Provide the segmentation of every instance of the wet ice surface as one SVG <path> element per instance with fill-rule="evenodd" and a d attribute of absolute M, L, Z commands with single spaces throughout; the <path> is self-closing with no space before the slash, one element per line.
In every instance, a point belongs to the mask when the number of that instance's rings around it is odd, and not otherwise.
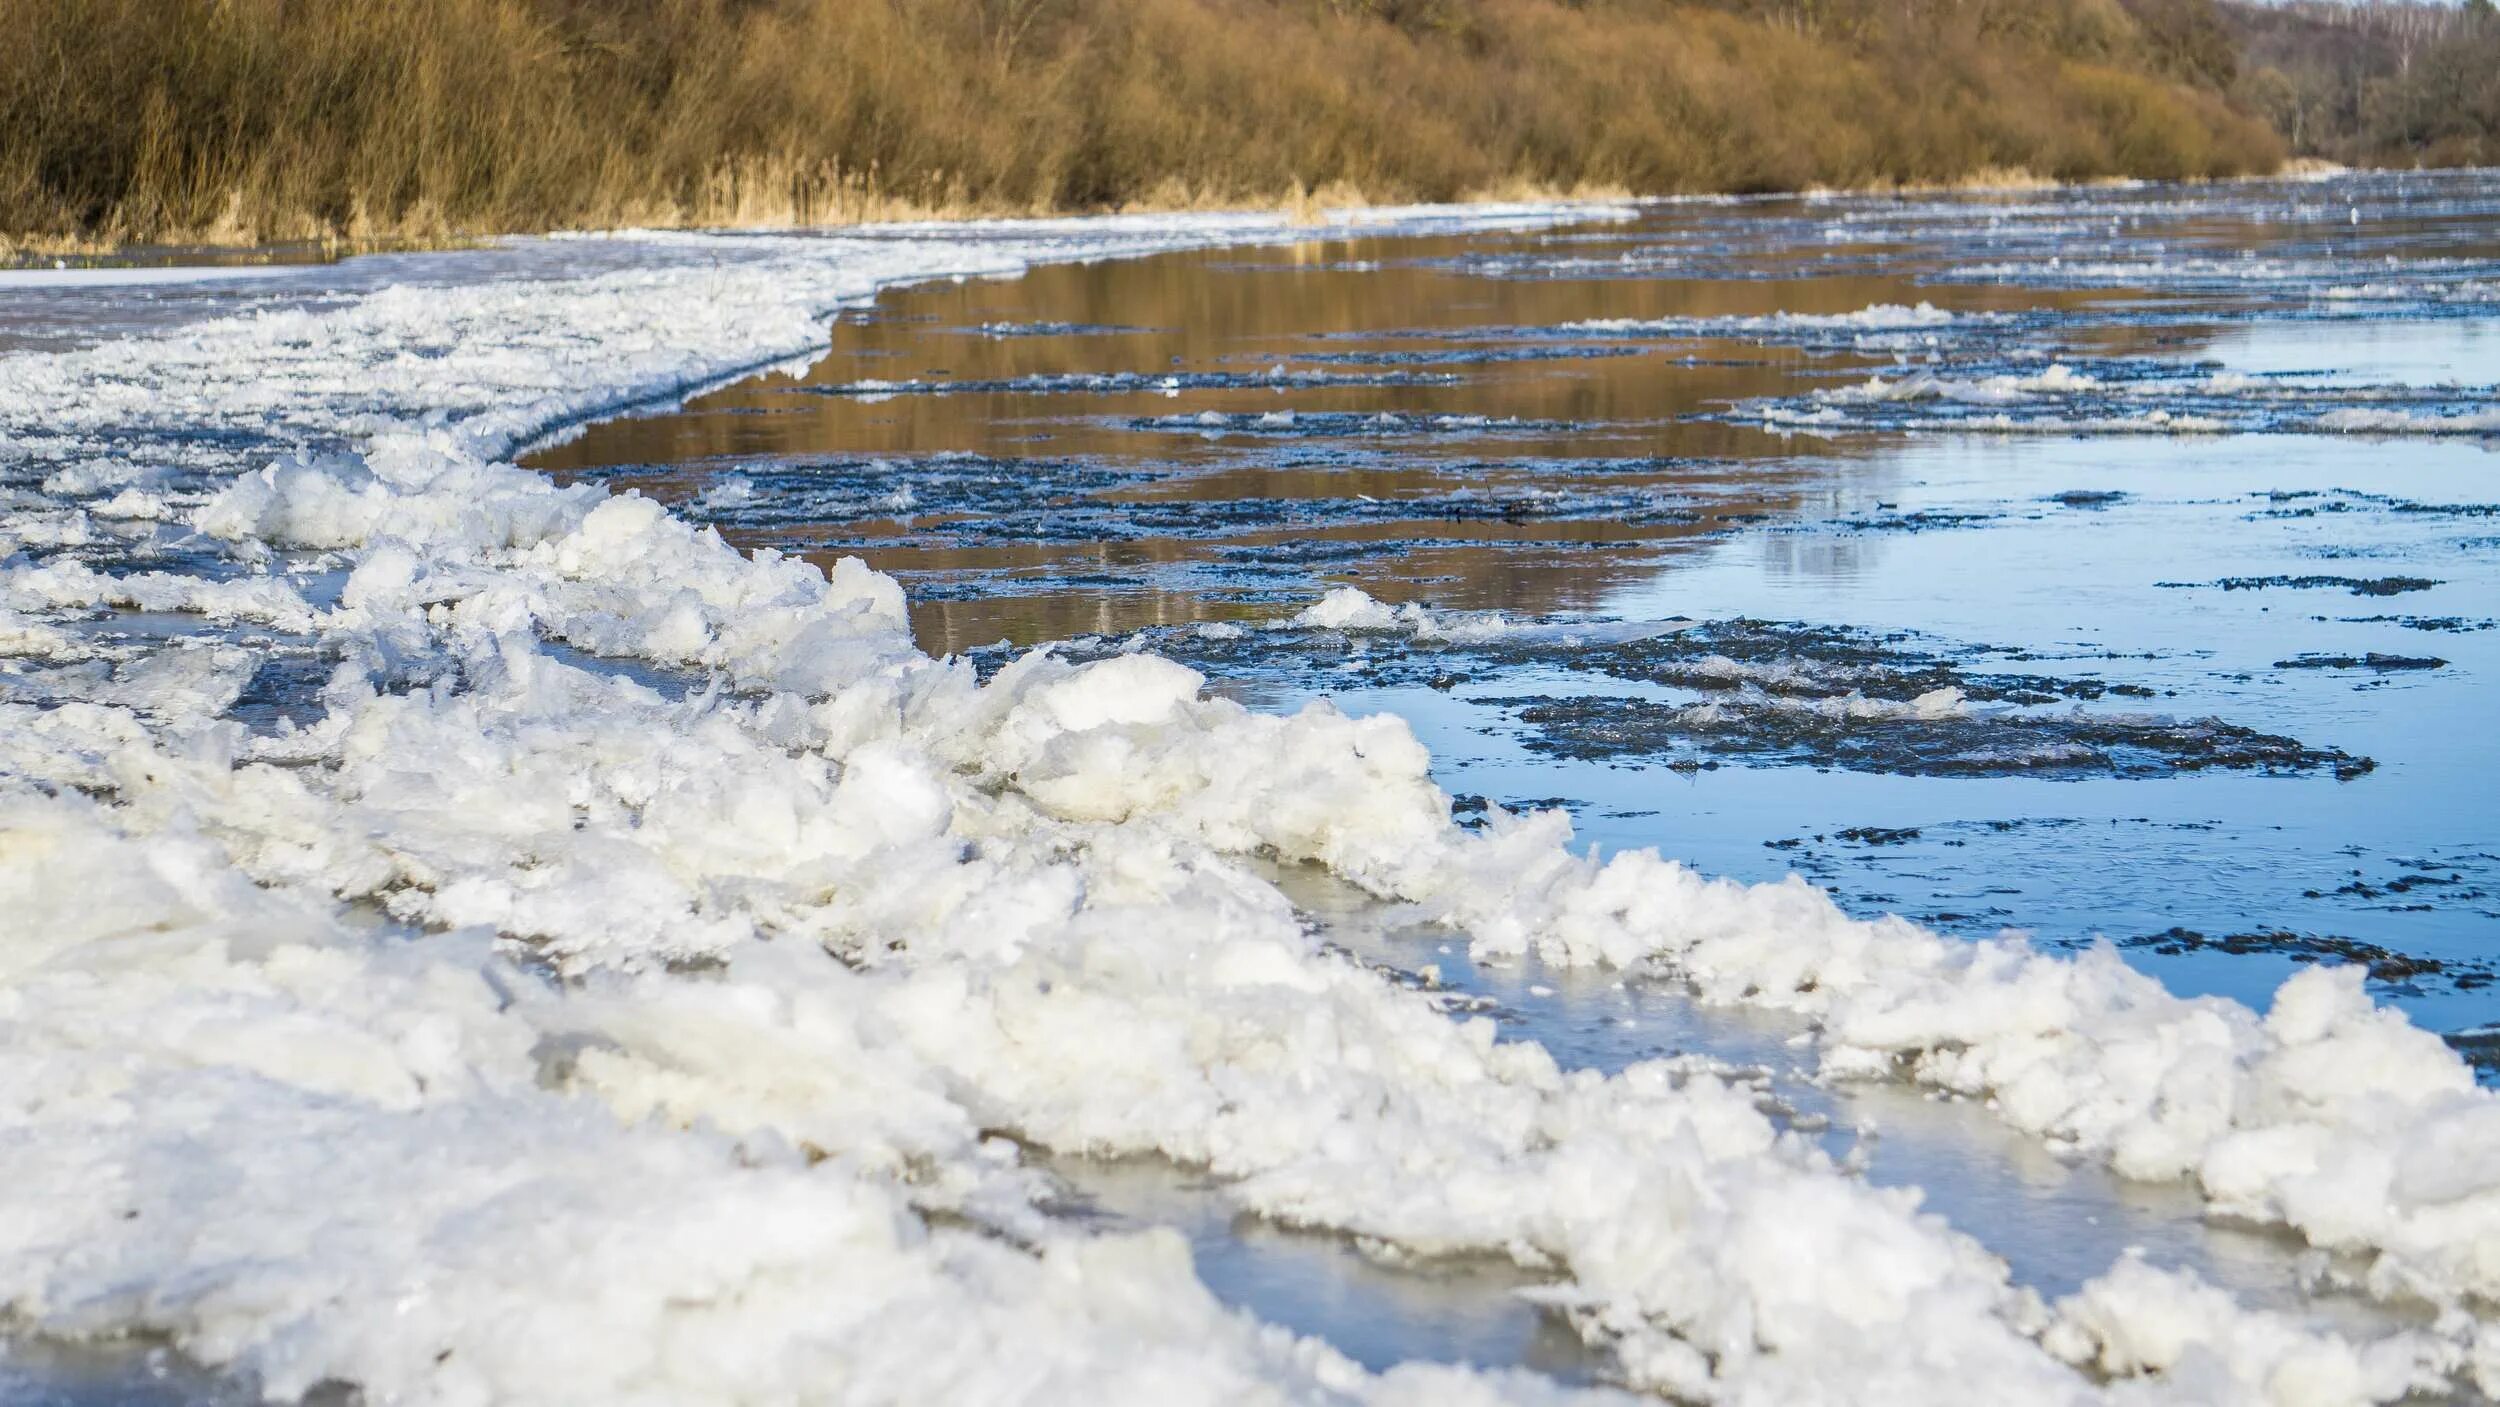
<path fill-rule="evenodd" d="M 2387 993 L 2442 1030 L 2475 1027 L 2500 916 L 2500 838 L 2481 799 L 2500 774 L 2481 716 L 2500 602 L 2500 488 L 2483 419 L 2500 412 L 2500 184 L 2472 176 L 1921 201 L 1793 201 L 1663 209 L 1627 227 L 1188 254 L 1038 271 L 1021 282 L 906 291 L 846 320 L 816 365 L 592 431 L 538 461 L 671 497 L 740 539 L 866 559 L 905 580 L 924 644 L 954 651 L 1082 637 L 1098 652 L 1146 637 L 1249 697 L 1281 705 L 1318 693 L 1418 720 L 1452 790 L 1504 803 L 1560 800 L 1606 846 L 1657 844 L 1716 873 L 1807 873 L 1851 906 L 1980 933 L 2011 924 L 2064 943 L 2109 936 L 2177 986 L 2260 1001 L 2293 963 L 2340 951 L 2381 955 Z M 1207 639 L 1194 623 L 1280 621 L 1339 583 L 1397 602 L 1551 623 L 1676 621 L 1687 628 L 1631 642 L 1286 631 Z"/>
<path fill-rule="evenodd" d="M 534 462 L 660 496 L 742 542 L 864 558 L 905 581 L 922 644 L 996 664 L 1041 641 L 1086 658 L 1151 647 L 1263 708 L 1321 696 L 1412 720 L 1463 807 L 1563 806 L 1601 847 L 1657 846 L 1711 874 L 1808 876 L 1846 907 L 1979 936 L 2009 925 L 2078 948 L 2104 937 L 2175 990 L 2264 1000 L 2300 964 L 2363 963 L 2375 993 L 2482 1057 L 2500 962 L 2500 747 L 2488 725 L 2500 603 L 2500 180 L 2471 176 L 1916 201 L 1780 201 L 1661 209 L 1629 227 L 1180 255 L 1037 271 L 1020 282 L 907 290 L 843 320 L 816 364 L 588 431 Z M 1576 1065 L 1678 1052 L 1762 1073 L 1766 1098 L 2005 1254 L 2022 1282 L 2063 1293 L 2135 1246 L 2267 1302 L 2294 1303 L 2306 1271 L 2293 1241 L 2202 1220 L 2196 1196 L 2063 1161 L 1973 1112 L 1887 1087 L 1823 1087 L 1803 1078 L 1777 1019 L 1713 1014 L 1642 982 L 1466 964 L 1463 944 L 1372 928 L 1359 910 L 1326 919 L 1349 950 L 1394 970 L 1421 970 Z M 1058 1169 L 1094 1214 L 1186 1226 L 1218 1292 L 1379 1364 L 1413 1356 L 1573 1365 L 1568 1340 L 1506 1297 L 1509 1271 L 1380 1269 L 1352 1244 L 1238 1222 L 1185 1171 L 1071 1163 Z M 1287 623 L 1341 585 L 1430 616 Z"/>

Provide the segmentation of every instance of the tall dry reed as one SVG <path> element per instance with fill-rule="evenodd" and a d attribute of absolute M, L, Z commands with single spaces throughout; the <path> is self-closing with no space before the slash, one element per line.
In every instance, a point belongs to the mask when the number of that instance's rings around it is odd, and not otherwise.
<path fill-rule="evenodd" d="M 975 213 L 1275 201 L 1320 188 L 1386 198 L 1450 198 L 1501 190 L 1677 192 L 1944 182 L 2011 168 L 2062 178 L 2213 175 L 2267 168 L 2282 155 L 2274 136 L 2192 77 L 2165 70 L 2143 27 L 2113 0 L 721 0 L 5 0 L 11 43 L 0 47 L 0 231 L 49 241 L 406 237 L 603 224 L 818 221 L 911 211 Z"/>

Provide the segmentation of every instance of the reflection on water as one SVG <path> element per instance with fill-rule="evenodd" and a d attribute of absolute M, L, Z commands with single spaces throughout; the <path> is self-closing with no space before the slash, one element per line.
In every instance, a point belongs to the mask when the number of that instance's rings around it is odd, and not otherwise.
<path fill-rule="evenodd" d="M 555 473 L 599 472 L 711 516 L 736 538 L 828 557 L 852 552 L 906 579 L 927 644 L 942 649 L 1256 614 L 1325 580 L 1362 582 L 1384 597 L 1535 612 L 1594 610 L 1701 538 L 1748 522 L 1881 504 L 1891 481 L 1888 436 L 1801 442 L 1792 427 L 1730 414 L 1963 362 L 1970 382 L 2018 381 L 2060 356 L 2155 373 L 2115 408 L 2156 412 L 2198 362 L 2254 378 L 2314 369 L 2317 317 L 2384 311 L 2388 250 L 2429 247 L 2414 295 L 2435 319 L 2472 309 L 2473 262 L 2493 254 L 2479 190 L 2429 186 L 2365 227 L 2295 216 L 2344 213 L 2347 194 L 2295 188 L 2223 200 L 2165 194 L 1897 204 L 1803 201 L 1667 208 L 1627 228 L 1410 240 L 1351 238 L 1252 253 L 1216 251 L 1043 268 L 1018 281 L 969 281 L 900 292 L 845 318 L 804 375 L 763 375 L 666 414 L 615 421 L 536 457 Z M 2334 346 L 2415 347 L 2353 355 L 2345 375 L 2434 383 L 2485 371 L 2478 320 L 2410 338 L 2343 318 Z M 2013 392 L 1901 400 L 1877 422 L 1909 430 L 1944 406 L 2002 419 Z M 1773 544 L 1794 571 L 1856 571 L 1867 544 Z"/>
<path fill-rule="evenodd" d="M 1070 641 L 1079 655 L 1138 643 L 1191 659 L 1231 695 L 1272 708 L 1321 694 L 1413 721 L 1453 794 L 1570 808 L 1584 835 L 1752 879 L 1802 872 L 1857 913 L 1901 912 L 1953 933 L 2025 927 L 2053 945 L 2110 940 L 2174 988 L 2258 1002 L 2302 962 L 2365 961 L 2379 996 L 2454 1034 L 2500 1019 L 2500 738 L 2488 725 L 2500 626 L 2500 177 L 2471 173 L 2201 189 L 1672 205 L 1602 228 L 1178 254 L 901 291 L 843 318 L 815 363 L 592 429 L 533 462 L 660 496 L 744 543 L 867 561 L 904 579 L 923 644 L 995 663 L 994 642 Z M 2133 1245 L 2271 1303 L 2299 1300 L 2294 1256 L 2274 1237 L 2204 1225 L 2198 1198 L 2058 1161 L 1975 1112 L 1886 1089 L 1830 1091 L 1795 1078 L 1789 1030 L 1581 975 L 1475 969 L 1315 892 L 1301 896 L 1350 948 L 1499 997 L 1511 1032 L 1595 1067 L 1678 1049 L 1768 1070 L 1779 1101 L 2005 1255 L 2025 1284 L 2069 1290 Z M 1184 1225 L 1219 1293 L 1384 1362 L 1407 1355 L 1573 1365 L 1499 1272 L 1455 1271 L 1403 1286 L 1338 1242 L 1246 1230 L 1183 1172 L 1069 1165 L 1060 1171 L 1104 1215 Z M 1689 621 L 1706 650 L 1589 643 L 1566 632 L 1485 645 L 1279 628 L 1200 636 L 1198 622 L 1276 624 L 1343 583 L 1386 600 L 1519 619 Z"/>
<path fill-rule="evenodd" d="M 1191 252 L 905 290 L 845 317 L 814 364 L 592 429 L 535 462 L 663 496 L 740 540 L 828 558 L 854 553 L 904 579 L 924 645 L 945 652 L 1285 616 L 1334 584 L 1464 612 L 1802 620 L 2078 676 L 2093 715 L 1946 727 L 1900 758 L 1857 717 L 1814 721 L 1805 747 L 1771 745 L 1802 716 L 1777 698 L 1691 693 L 1691 672 L 1532 680 L 1494 666 L 1414 708 L 1454 788 L 1504 799 L 1568 798 L 1605 843 L 1661 844 L 1738 875 L 1806 870 L 1851 905 L 1979 931 L 2010 923 L 2058 941 L 2131 941 L 2187 984 L 2259 999 L 2290 965 L 2346 941 L 2448 965 L 2387 988 L 2450 1030 L 2478 1024 L 2500 916 L 2500 845 L 2473 790 L 2500 779 L 2475 715 L 2500 613 L 2491 460 L 2470 427 L 2500 428 L 2500 179 L 2476 174 L 2264 186 L 1908 200 L 1786 200 L 1663 206 L 1626 225 L 1414 239 L 1338 238 L 1277 250 Z M 2186 767 L 2205 738 L 2272 740 L 2227 767 L 2324 758 L 2345 779 L 2221 776 L 2142 787 L 2015 779 L 2032 758 L 2126 772 L 2124 750 L 2051 742 L 2160 736 Z M 1279 704 L 1321 689 L 1366 708 L 1361 669 L 1312 671 L 1236 649 L 1208 666 L 1234 688 Z M 1963 732 L 2033 743 L 1966 771 L 2002 780 L 1837 780 L 1822 752 L 1869 772 L 1956 772 Z M 2077 837 L 2046 821 L 2114 825 L 2120 884 L 2071 872 Z M 1811 839 L 1863 826 L 1920 833 L 1880 848 Z M 2398 599 L 2327 595 L 2344 581 L 2423 583 Z M 1597 702 L 1646 676 L 1669 691 Z"/>
<path fill-rule="evenodd" d="M 1273 252 L 1203 252 L 1040 269 L 1015 282 L 969 282 L 899 292 L 837 324 L 830 351 L 800 376 L 765 375 L 662 415 L 611 422 L 535 458 L 557 474 L 594 471 L 706 513 L 739 539 L 827 556 L 854 553 L 906 580 L 933 650 L 1255 614 L 1325 578 L 1374 583 L 1383 597 L 1534 611 L 1587 610 L 1697 537 L 1801 505 L 1834 471 L 1781 436 L 1700 416 L 1795 381 L 1889 365 L 1892 351 L 1768 346 L 1719 338 L 1552 337 L 1541 331 L 1588 319 L 1755 319 L 1787 310 L 1839 314 L 1922 295 L 1904 279 L 1862 276 L 1769 282 L 1483 279 L 1463 263 L 1488 248 L 1532 250 L 1541 236 L 1493 236 L 1478 240 L 1341 240 Z M 790 522 L 786 502 L 834 482 L 851 491 L 806 522 Z M 2044 299 L 2026 290 L 1979 290 L 1976 308 L 2034 307 Z M 1506 344 L 1480 329 L 1516 329 L 1535 359 L 1490 360 Z M 1367 383 L 1366 373 L 1422 371 L 1402 384 Z"/>

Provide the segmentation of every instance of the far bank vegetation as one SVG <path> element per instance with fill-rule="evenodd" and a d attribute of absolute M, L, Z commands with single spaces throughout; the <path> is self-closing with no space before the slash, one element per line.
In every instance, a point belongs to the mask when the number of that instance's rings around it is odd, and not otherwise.
<path fill-rule="evenodd" d="M 2251 88 L 2234 56 L 2243 35 L 2204 0 L 12 0 L 0 64 L 0 230 L 33 242 L 408 238 L 584 225 L 819 221 L 916 212 L 995 213 L 1287 201 L 1311 192 L 1387 200 L 1534 192 L 1729 192 L 1953 182 L 2017 170 L 2043 179 L 2216 176 L 2271 169 L 2290 149 L 2259 113 L 2348 101 Z"/>
<path fill-rule="evenodd" d="M 2489 0 L 2460 3 L 2330 3 L 2296 0 L 2273 5 L 2235 4 L 2225 11 L 2237 64 L 2229 90 L 2244 108 L 2268 120 L 2297 154 L 2354 165 L 2500 165 L 2500 9 Z"/>

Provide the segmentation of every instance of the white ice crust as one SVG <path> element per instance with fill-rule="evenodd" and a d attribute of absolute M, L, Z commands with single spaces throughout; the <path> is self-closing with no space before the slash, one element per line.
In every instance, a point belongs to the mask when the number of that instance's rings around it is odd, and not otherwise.
<path fill-rule="evenodd" d="M 1031 261 L 1293 235 L 1274 220 L 1233 217 L 920 228 L 901 238 L 653 239 L 654 267 L 375 293 L 341 307 L 238 318 L 0 363 L 0 461 L 9 489 L 0 553 L 188 527 L 215 559 L 125 576 L 18 555 L 0 564 L 0 1270 L 0 1306 L 18 1332 L 82 1338 L 149 1332 L 286 1400 L 333 1379 L 394 1403 L 1534 1401 L 1578 1396 L 1535 1376 L 1411 1364 L 1383 1374 L 1215 1302 L 1172 1232 L 1105 1233 L 1056 1217 L 1024 1150 L 1161 1156 L 1206 1168 L 1246 1210 L 1422 1256 L 1492 1252 L 1529 1266 L 1630 1387 L 1721 1403 L 2377 1402 L 2466 1377 L 2500 1391 L 2500 1105 L 2439 1040 L 2372 1004 L 2349 969 L 2296 976 L 2266 1012 L 2172 994 L 2103 951 L 2076 959 L 1843 916 L 1811 885 L 1715 882 L 1650 853 L 1580 854 L 1560 812 L 1455 827 L 1424 750 L 1397 718 L 1249 712 L 1150 654 L 1076 666 L 1037 651 L 991 678 L 915 650 L 891 579 L 735 549 L 645 500 L 556 486 L 505 461 L 534 436 L 806 350 L 832 308 L 900 278 L 1008 275 Z M 1686 1061 L 1579 1072 L 1330 951 L 1266 875 L 1315 865 L 1496 957 L 1617 966 L 1813 1020 L 1827 1076 L 1918 1080 L 2133 1177 L 2190 1179 L 2222 1214 L 2288 1227 L 2363 1291 L 2423 1310 L 2420 1329 L 2360 1342 L 2132 1259 L 2057 1305 L 2012 1285 L 2003 1263 L 1898 1192 L 1871 1188 L 1756 1108 L 1751 1090 Z M 255 734 L 222 717 L 273 658 L 326 668 L 319 720 Z M 1351 631 L 1472 629 L 1349 594 L 1320 601 L 1294 625 Z M 105 613 L 189 621 L 151 646 L 99 635 Z M 126 463 L 133 434 L 202 440 L 183 463 Z M 206 466 L 212 489 L 171 490 L 162 470 Z"/>
<path fill-rule="evenodd" d="M 2313 432 L 2399 437 L 2488 436 L 2500 432 L 2500 413 L 2469 408 L 2405 410 L 2372 403 L 2419 399 L 2428 388 L 2476 401 L 2489 399 L 2489 388 L 2443 383 L 2431 388 L 2396 382 L 2356 385 L 2230 372 L 2111 381 L 2058 361 L 2035 373 L 1960 376 L 1918 369 L 1815 390 L 1802 399 L 1761 399 L 1738 403 L 1733 414 L 1772 429 L 1814 433 L 1893 429 L 1922 424 L 1961 433 L 2079 435 L 2213 435 L 2249 429 L 2251 424 L 2164 406 L 2135 411 L 2077 413 L 2136 400 L 2183 395 L 2227 396 L 2237 401 L 2294 406 L 2300 413 L 2292 423 Z M 1994 414 L 1965 414 L 1960 407 L 2005 407 Z"/>
<path fill-rule="evenodd" d="M 1923 301 L 1915 305 L 1877 304 L 1850 312 L 1824 314 L 1785 312 L 1764 315 L 1655 319 L 1587 319 L 1561 324 L 1562 331 L 1604 335 L 1738 336 L 1808 332 L 1862 332 L 1883 333 L 1926 330 L 1968 321 L 1989 321 L 2002 315 L 1982 313 L 1956 313 Z"/>

